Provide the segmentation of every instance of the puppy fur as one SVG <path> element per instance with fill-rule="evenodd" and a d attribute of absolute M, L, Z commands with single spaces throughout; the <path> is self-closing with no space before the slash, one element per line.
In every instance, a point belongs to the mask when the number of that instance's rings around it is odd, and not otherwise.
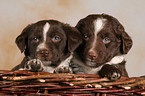
<path fill-rule="evenodd" d="M 67 24 L 65 24 L 56 20 L 44 20 L 28 25 L 16 39 L 16 43 L 18 47 L 23 54 L 24 51 L 25 56 L 22 62 L 11 70 L 28 70 L 37 72 L 38 71 L 43 71 L 52 73 L 58 71 L 56 72 L 62 71 L 64 72 L 67 71 L 71 72 L 70 71 L 72 70 L 67 67 L 69 67 L 69 63 L 70 61 L 73 56 L 73 52 L 82 42 L 81 34 L 79 33 L 77 29 Z M 66 67 L 68 68 L 63 68 Z"/>
<path fill-rule="evenodd" d="M 99 74 L 100 76 L 105 77 L 105 76 L 112 80 L 115 80 L 123 76 L 127 77 L 128 75 L 125 66 L 126 61 L 125 60 L 124 55 L 128 53 L 128 52 L 132 46 L 132 40 L 128 34 L 126 33 L 124 28 L 117 19 L 109 15 L 105 14 L 92 14 L 94 15 L 89 15 L 86 17 L 82 19 L 77 23 L 76 27 L 82 35 L 82 36 L 84 39 L 83 43 L 77 48 L 76 53 L 73 60 L 72 65 L 73 66 L 77 66 L 74 64 L 76 64 L 81 68 L 76 68 L 74 73 L 80 73 L 80 70 L 82 73 L 91 74 Z"/>

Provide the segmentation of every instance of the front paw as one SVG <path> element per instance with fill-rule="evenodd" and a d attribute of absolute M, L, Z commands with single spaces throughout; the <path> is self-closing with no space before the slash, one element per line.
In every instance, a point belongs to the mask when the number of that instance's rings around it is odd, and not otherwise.
<path fill-rule="evenodd" d="M 120 78 L 121 77 L 121 73 L 119 69 L 118 69 L 112 65 L 111 65 L 106 64 L 106 66 L 105 64 L 99 72 L 99 73 L 102 77 L 106 77 L 111 80 L 116 80 Z"/>
<path fill-rule="evenodd" d="M 42 62 L 38 59 L 32 59 L 28 61 L 25 65 L 25 70 L 28 70 L 34 72 L 39 72 L 43 71 L 43 66 Z"/>
<path fill-rule="evenodd" d="M 117 70 L 113 70 L 115 71 L 109 73 L 106 77 L 107 77 L 111 80 L 116 80 L 120 78 L 121 76 L 120 72 L 118 72 L 118 68 Z"/>
<path fill-rule="evenodd" d="M 72 69 L 68 67 L 64 67 L 63 66 L 56 68 L 54 71 L 54 73 L 72 73 Z"/>
<path fill-rule="evenodd" d="M 81 66 L 73 62 L 71 62 L 70 67 L 72 68 L 72 72 L 75 74 L 85 74 L 84 69 L 83 71 L 83 66 Z"/>

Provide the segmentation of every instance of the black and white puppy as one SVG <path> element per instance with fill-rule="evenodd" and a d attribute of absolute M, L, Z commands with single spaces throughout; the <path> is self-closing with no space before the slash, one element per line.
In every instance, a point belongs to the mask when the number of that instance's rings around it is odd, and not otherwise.
<path fill-rule="evenodd" d="M 103 14 L 93 14 L 95 15 L 90 15 L 80 20 L 76 26 L 76 27 L 80 32 L 84 38 L 84 42 L 78 48 L 76 52 L 78 56 L 74 56 L 76 57 L 78 57 L 73 60 L 73 64 L 77 64 L 81 67 L 82 67 L 83 72 L 89 74 L 98 74 L 102 76 L 102 77 L 106 77 L 105 76 L 112 80 L 114 80 L 119 78 L 122 76 L 128 76 L 125 66 L 125 62 L 124 55 L 128 53 L 128 52 L 132 46 L 132 41 L 128 34 L 125 32 L 124 28 L 117 19 L 109 15 Z M 77 69 L 75 73 L 80 72 Z"/>
<path fill-rule="evenodd" d="M 69 67 L 69 63 L 71 59 L 73 56 L 73 51 L 81 44 L 82 40 L 81 35 L 76 28 L 72 27 L 67 24 L 62 23 L 56 20 L 43 20 L 27 26 L 22 32 L 16 39 L 16 43 L 18 47 L 21 51 L 23 53 L 24 51 L 25 56 L 22 62 L 11 70 L 22 70 L 39 71 L 43 71 L 53 73 L 54 71 L 57 72 L 71 72 L 71 70 Z"/>

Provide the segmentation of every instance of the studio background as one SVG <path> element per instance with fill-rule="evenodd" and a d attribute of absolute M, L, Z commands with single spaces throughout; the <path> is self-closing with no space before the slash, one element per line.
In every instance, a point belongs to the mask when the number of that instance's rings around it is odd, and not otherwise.
<path fill-rule="evenodd" d="M 15 43 L 16 38 L 28 24 L 34 23 L 40 20 L 49 19 L 55 19 L 65 23 L 69 23 L 70 25 L 75 26 L 76 24 L 80 19 L 85 17 L 90 14 L 103 13 L 105 13 L 113 16 L 117 18 L 125 28 L 126 32 L 132 37 L 133 41 L 133 46 L 127 55 L 125 56 L 127 61 L 127 65 L 126 65 L 129 76 L 138 76 L 145 75 L 145 42 L 144 44 L 145 38 L 145 29 L 144 31 L 145 25 L 145 0 L 0 0 L 0 70 L 9 70 L 20 63 L 25 55 L 21 54 Z"/>

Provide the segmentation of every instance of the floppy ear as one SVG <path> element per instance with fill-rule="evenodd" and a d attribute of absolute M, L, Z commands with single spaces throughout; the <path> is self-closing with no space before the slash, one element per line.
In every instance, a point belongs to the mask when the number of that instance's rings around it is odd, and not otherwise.
<path fill-rule="evenodd" d="M 132 45 L 132 40 L 128 34 L 124 31 L 122 31 L 122 36 L 121 36 L 123 44 L 122 42 L 122 52 L 123 54 L 127 54 L 130 49 L 131 49 Z"/>
<path fill-rule="evenodd" d="M 118 34 L 121 40 L 121 50 L 122 54 L 127 54 L 130 49 L 131 49 L 133 41 L 132 43 L 132 41 L 131 37 L 126 33 L 124 28 L 119 22 L 119 21 L 114 18 L 113 22 L 114 21 L 113 23 L 114 29 L 117 34 L 117 36 Z"/>
<path fill-rule="evenodd" d="M 68 49 L 71 53 L 72 52 L 82 43 L 82 37 L 79 31 L 75 28 L 68 25 L 65 25 L 64 29 L 67 35 L 68 43 Z"/>
<path fill-rule="evenodd" d="M 22 33 L 16 38 L 15 42 L 17 45 L 21 52 L 22 54 L 24 52 L 26 48 L 26 44 L 27 32 L 29 32 L 30 28 L 31 25 L 29 25 L 24 29 L 23 29 Z"/>
<path fill-rule="evenodd" d="M 84 25 L 85 21 L 86 20 L 82 19 L 77 23 L 78 24 L 74 27 L 79 30 L 79 31 L 84 28 Z"/>

